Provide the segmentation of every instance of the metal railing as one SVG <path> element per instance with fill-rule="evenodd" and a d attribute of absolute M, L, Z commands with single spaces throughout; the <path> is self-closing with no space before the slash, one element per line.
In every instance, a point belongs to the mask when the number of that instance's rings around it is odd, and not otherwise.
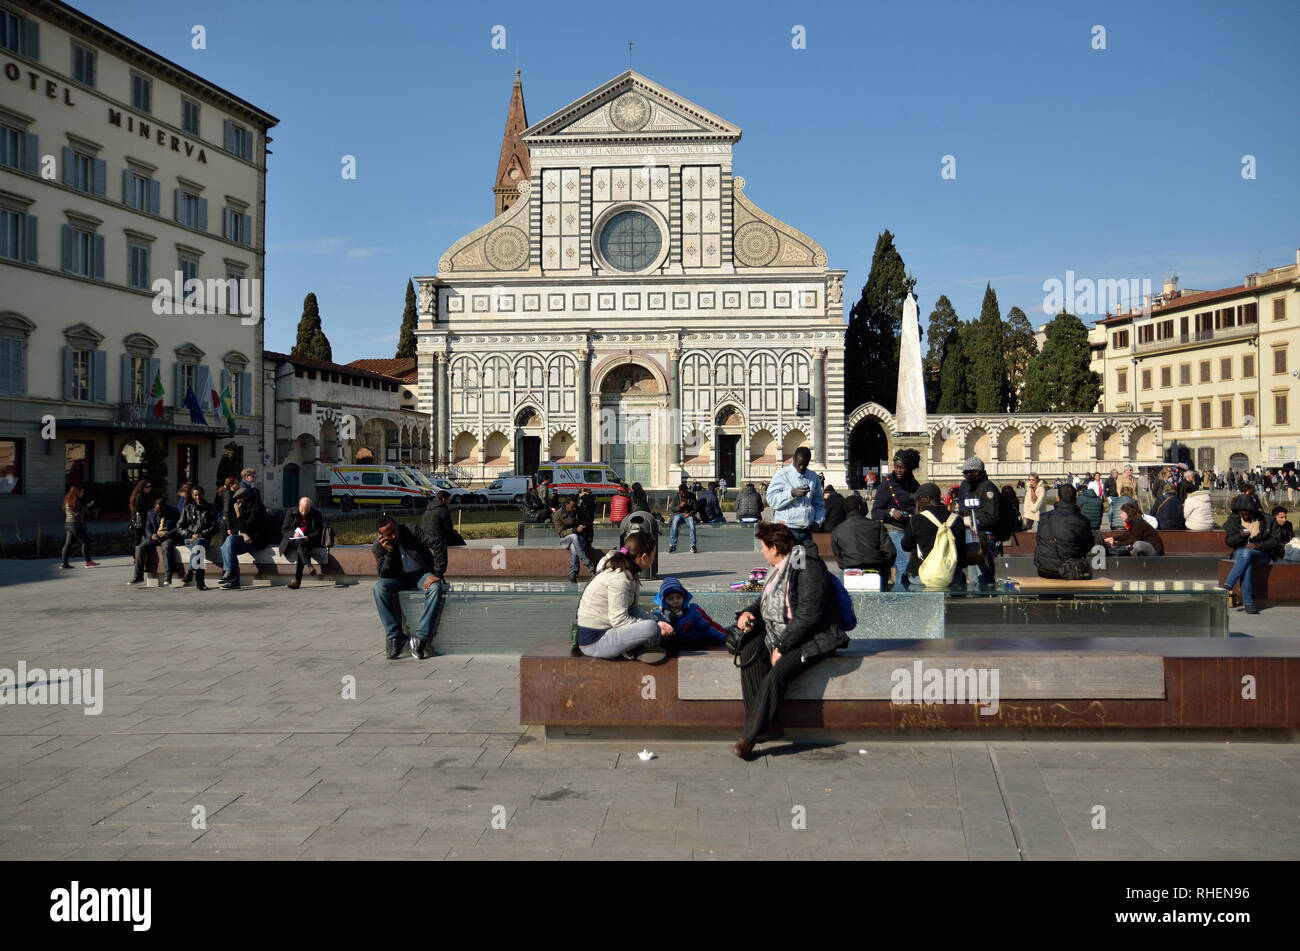
<path fill-rule="evenodd" d="M 1200 343 L 1210 343 L 1244 338 L 1258 335 L 1258 324 L 1252 323 L 1226 328 L 1198 330 L 1193 333 L 1179 334 L 1161 339 L 1136 343 L 1133 349 L 1134 354 L 1143 354 L 1163 351 Z"/>

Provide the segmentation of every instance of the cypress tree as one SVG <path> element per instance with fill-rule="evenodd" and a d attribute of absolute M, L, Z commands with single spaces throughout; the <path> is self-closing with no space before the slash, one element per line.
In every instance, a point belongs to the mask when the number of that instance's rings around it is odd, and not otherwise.
<path fill-rule="evenodd" d="M 1037 344 L 1032 327 L 1023 311 L 1014 305 L 1008 313 L 1004 325 L 1004 351 L 1006 363 L 1006 379 L 1007 407 L 1009 412 L 1018 412 L 1023 395 L 1025 376 L 1030 362 L 1037 353 Z"/>
<path fill-rule="evenodd" d="M 972 326 L 967 349 L 973 375 L 973 388 L 975 401 L 974 412 L 983 413 L 1000 413 L 1006 410 L 1006 367 L 1004 353 L 1004 332 L 996 294 L 987 283 L 980 316 Z"/>
<path fill-rule="evenodd" d="M 853 306 L 845 333 L 845 413 L 865 402 L 872 401 L 894 411 L 898 378 L 898 357 L 903 305 L 907 295 L 915 286 L 915 278 L 907 274 L 903 260 L 894 246 L 894 236 L 887 230 L 878 237 L 868 278 L 858 302 Z"/>
<path fill-rule="evenodd" d="M 966 351 L 971 332 L 971 324 L 959 323 L 949 333 L 944 345 L 944 357 L 940 375 L 941 392 L 936 411 L 943 415 L 974 412 L 973 379 L 971 363 Z"/>
<path fill-rule="evenodd" d="M 417 325 L 417 311 L 416 296 L 412 281 L 408 278 L 406 292 L 405 305 L 399 337 L 399 341 L 395 357 L 416 357 L 416 345 L 415 332 Z"/>
<path fill-rule="evenodd" d="M 928 350 L 924 359 L 924 369 L 928 412 L 936 412 L 942 394 L 941 375 L 949 335 L 959 326 L 960 320 L 953 306 L 946 295 L 940 295 L 929 318 L 927 334 Z"/>
<path fill-rule="evenodd" d="M 291 356 L 332 362 L 332 348 L 324 334 L 316 294 L 308 293 L 304 300 L 303 311 L 297 330 L 297 341 L 291 352 Z"/>
<path fill-rule="evenodd" d="M 1043 349 L 1029 363 L 1022 402 L 1022 412 L 1093 412 L 1101 393 L 1100 376 L 1090 369 L 1091 355 L 1086 327 L 1077 317 L 1063 311 L 1047 325 Z"/>

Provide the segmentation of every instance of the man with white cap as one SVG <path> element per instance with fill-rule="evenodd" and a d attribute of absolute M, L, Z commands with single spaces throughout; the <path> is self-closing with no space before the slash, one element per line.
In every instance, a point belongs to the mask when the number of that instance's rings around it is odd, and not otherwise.
<path fill-rule="evenodd" d="M 983 461 L 976 457 L 971 457 L 964 462 L 963 469 L 964 481 L 960 484 L 958 495 L 962 518 L 973 518 L 977 534 L 971 537 L 981 544 L 980 585 L 993 585 L 995 581 L 995 547 L 997 543 L 994 534 L 998 523 L 1000 495 L 999 489 L 988 479 Z"/>

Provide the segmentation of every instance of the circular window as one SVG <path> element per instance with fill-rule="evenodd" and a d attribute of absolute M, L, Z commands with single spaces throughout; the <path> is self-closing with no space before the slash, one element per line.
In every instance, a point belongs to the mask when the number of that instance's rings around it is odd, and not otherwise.
<path fill-rule="evenodd" d="M 662 245 L 663 238 L 659 227 L 649 216 L 641 212 L 629 210 L 613 215 L 601 230 L 599 241 L 600 254 L 612 268 L 626 272 L 637 272 L 645 270 L 658 258 Z"/>

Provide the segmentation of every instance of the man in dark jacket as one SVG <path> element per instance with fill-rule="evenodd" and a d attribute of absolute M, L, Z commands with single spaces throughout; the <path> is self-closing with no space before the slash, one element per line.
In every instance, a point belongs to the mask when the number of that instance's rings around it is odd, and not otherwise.
<path fill-rule="evenodd" d="M 970 457 L 963 466 L 964 481 L 959 485 L 958 496 L 960 508 L 959 513 L 963 519 L 969 519 L 973 515 L 977 535 L 971 539 L 981 544 L 980 585 L 990 586 L 995 583 L 996 551 L 997 542 L 994 535 L 999 519 L 1000 493 L 998 488 L 988 479 L 983 461 L 976 457 Z"/>
<path fill-rule="evenodd" d="M 1240 580 L 1242 599 L 1246 613 L 1255 614 L 1260 610 L 1253 603 L 1252 575 L 1254 567 L 1268 563 L 1282 551 L 1281 531 L 1274 519 L 1264 517 L 1257 499 L 1253 495 L 1239 494 L 1231 501 L 1232 512 L 1225 521 L 1225 541 L 1228 547 L 1234 550 L 1233 558 L 1234 564 L 1223 585 L 1224 589 L 1230 591 Z"/>
<path fill-rule="evenodd" d="M 527 523 L 542 523 L 550 521 L 552 513 L 551 509 L 543 500 L 538 488 L 534 487 L 529 489 L 525 494 L 522 506 L 524 516 L 523 521 Z"/>
<path fill-rule="evenodd" d="M 1093 532 L 1088 520 L 1084 517 L 1076 503 L 1077 492 L 1072 485 L 1066 484 L 1059 489 L 1059 500 L 1051 510 L 1042 515 L 1035 548 L 1034 560 L 1038 576 L 1044 578 L 1062 578 L 1064 562 L 1085 558 L 1093 546 Z"/>
<path fill-rule="evenodd" d="M 1178 530 L 1185 530 L 1186 526 L 1184 515 L 1183 502 L 1172 485 L 1162 490 L 1150 513 L 1157 519 L 1159 531 Z"/>
<path fill-rule="evenodd" d="M 735 509 L 737 520 L 744 523 L 756 523 L 760 520 L 764 507 L 764 501 L 752 482 L 746 484 L 738 496 Z"/>
<path fill-rule="evenodd" d="M 895 566 L 896 581 L 905 587 L 909 584 L 908 565 L 910 558 L 902 547 L 903 533 L 915 509 L 915 495 L 920 488 L 914 474 L 920 463 L 920 453 L 914 449 L 901 449 L 894 454 L 892 472 L 879 480 L 870 510 L 870 517 L 884 523 L 894 543 L 896 553 Z M 964 542 L 958 549 L 964 548 Z"/>
<path fill-rule="evenodd" d="M 250 552 L 256 547 L 256 537 L 261 530 L 264 512 L 255 495 L 246 488 L 242 487 L 235 492 L 231 516 L 226 523 L 226 536 L 221 547 L 223 573 L 218 585 L 224 590 L 231 590 L 240 588 L 238 555 Z"/>
<path fill-rule="evenodd" d="M 702 522 L 706 524 L 717 524 L 724 523 L 725 519 L 716 493 L 717 489 L 717 482 L 711 482 L 705 490 L 699 493 L 697 501 L 698 509 Z"/>
<path fill-rule="evenodd" d="M 1103 501 L 1097 495 L 1091 485 L 1088 485 L 1078 491 L 1077 500 L 1077 507 L 1094 531 L 1100 529 L 1103 515 Z"/>
<path fill-rule="evenodd" d="M 160 566 L 166 570 L 165 580 L 161 584 L 165 586 L 171 584 L 173 573 L 174 548 L 181 538 L 177 525 L 179 516 L 175 509 L 168 505 L 164 497 L 160 497 L 154 504 L 146 519 L 144 539 L 137 548 L 135 554 L 135 569 L 133 578 L 128 584 L 140 584 L 144 582 L 143 574 L 148 552 L 159 548 Z"/>
<path fill-rule="evenodd" d="M 563 545 L 568 548 L 570 563 L 569 577 L 570 583 L 577 583 L 579 566 L 581 562 L 594 576 L 596 567 L 591 550 L 593 534 L 593 521 L 579 505 L 577 496 L 570 495 L 565 497 L 563 505 L 555 511 L 552 521 Z"/>
<path fill-rule="evenodd" d="M 191 492 L 191 501 L 179 518 L 177 527 L 180 540 L 191 549 L 191 566 L 196 562 L 202 567 L 192 568 L 187 565 L 182 584 L 187 585 L 193 581 L 197 572 L 197 590 L 208 590 L 205 583 L 206 567 L 206 546 L 217 529 L 216 512 L 212 504 L 206 501 L 205 490 L 200 486 L 194 486 Z M 194 552 L 196 548 L 204 551 L 197 558 Z"/>
<path fill-rule="evenodd" d="M 425 601 L 423 611 L 409 642 L 412 656 L 417 659 L 425 658 L 443 591 L 443 578 L 447 564 L 447 550 L 441 539 L 417 526 L 400 525 L 388 516 L 383 516 L 377 524 L 377 538 L 373 550 L 379 576 L 373 591 L 374 600 L 386 633 L 387 658 L 396 659 L 400 654 L 403 646 L 401 610 L 399 592 L 410 590 L 423 590 Z"/>
<path fill-rule="evenodd" d="M 964 586 L 964 567 L 960 555 L 964 552 L 966 533 L 962 520 L 943 505 L 943 493 L 937 484 L 927 483 L 918 486 L 914 499 L 916 512 L 909 519 L 901 538 L 901 548 L 910 554 L 906 570 L 914 576 L 918 574 L 922 561 L 933 549 L 941 525 L 947 524 L 953 536 L 954 544 L 959 557 L 954 569 L 953 586 Z M 925 517 L 927 511 L 936 521 Z"/>
<path fill-rule="evenodd" d="M 823 494 L 825 506 L 825 514 L 822 527 L 824 532 L 832 532 L 844 521 L 846 516 L 845 499 L 829 484 L 825 484 L 823 488 Z"/>
<path fill-rule="evenodd" d="M 448 502 L 451 495 L 444 490 L 433 497 L 426 507 L 421 522 L 421 526 L 425 532 L 435 535 L 441 539 L 444 547 L 449 547 L 453 529 L 452 521 Z"/>
<path fill-rule="evenodd" d="M 296 508 L 286 511 L 281 530 L 279 545 L 279 554 L 295 564 L 295 579 L 287 587 L 295 590 L 300 587 L 304 566 L 309 563 L 311 551 L 320 547 L 324 528 L 323 515 L 313 507 L 310 497 L 301 497 Z"/>
<path fill-rule="evenodd" d="M 831 544 L 832 552 L 841 570 L 852 568 L 874 571 L 881 576 L 881 589 L 887 591 L 890 578 L 890 570 L 896 559 L 895 546 L 883 523 L 873 518 L 864 517 L 862 500 L 855 494 L 842 500 L 846 518 L 831 532 Z"/>
<path fill-rule="evenodd" d="M 1270 510 L 1278 533 L 1280 542 L 1283 548 L 1295 537 L 1294 526 L 1287 518 L 1288 510 L 1284 505 L 1276 505 Z M 1280 551 L 1274 555 L 1275 559 L 1281 558 L 1284 552 Z"/>
<path fill-rule="evenodd" d="M 688 526 L 690 541 L 690 553 L 695 554 L 697 550 L 697 545 L 695 522 L 695 515 L 697 511 L 697 499 L 689 490 L 684 481 L 679 487 L 677 496 L 670 501 L 668 511 L 671 518 L 669 541 L 669 553 L 675 552 L 679 527 L 683 522 Z"/>

